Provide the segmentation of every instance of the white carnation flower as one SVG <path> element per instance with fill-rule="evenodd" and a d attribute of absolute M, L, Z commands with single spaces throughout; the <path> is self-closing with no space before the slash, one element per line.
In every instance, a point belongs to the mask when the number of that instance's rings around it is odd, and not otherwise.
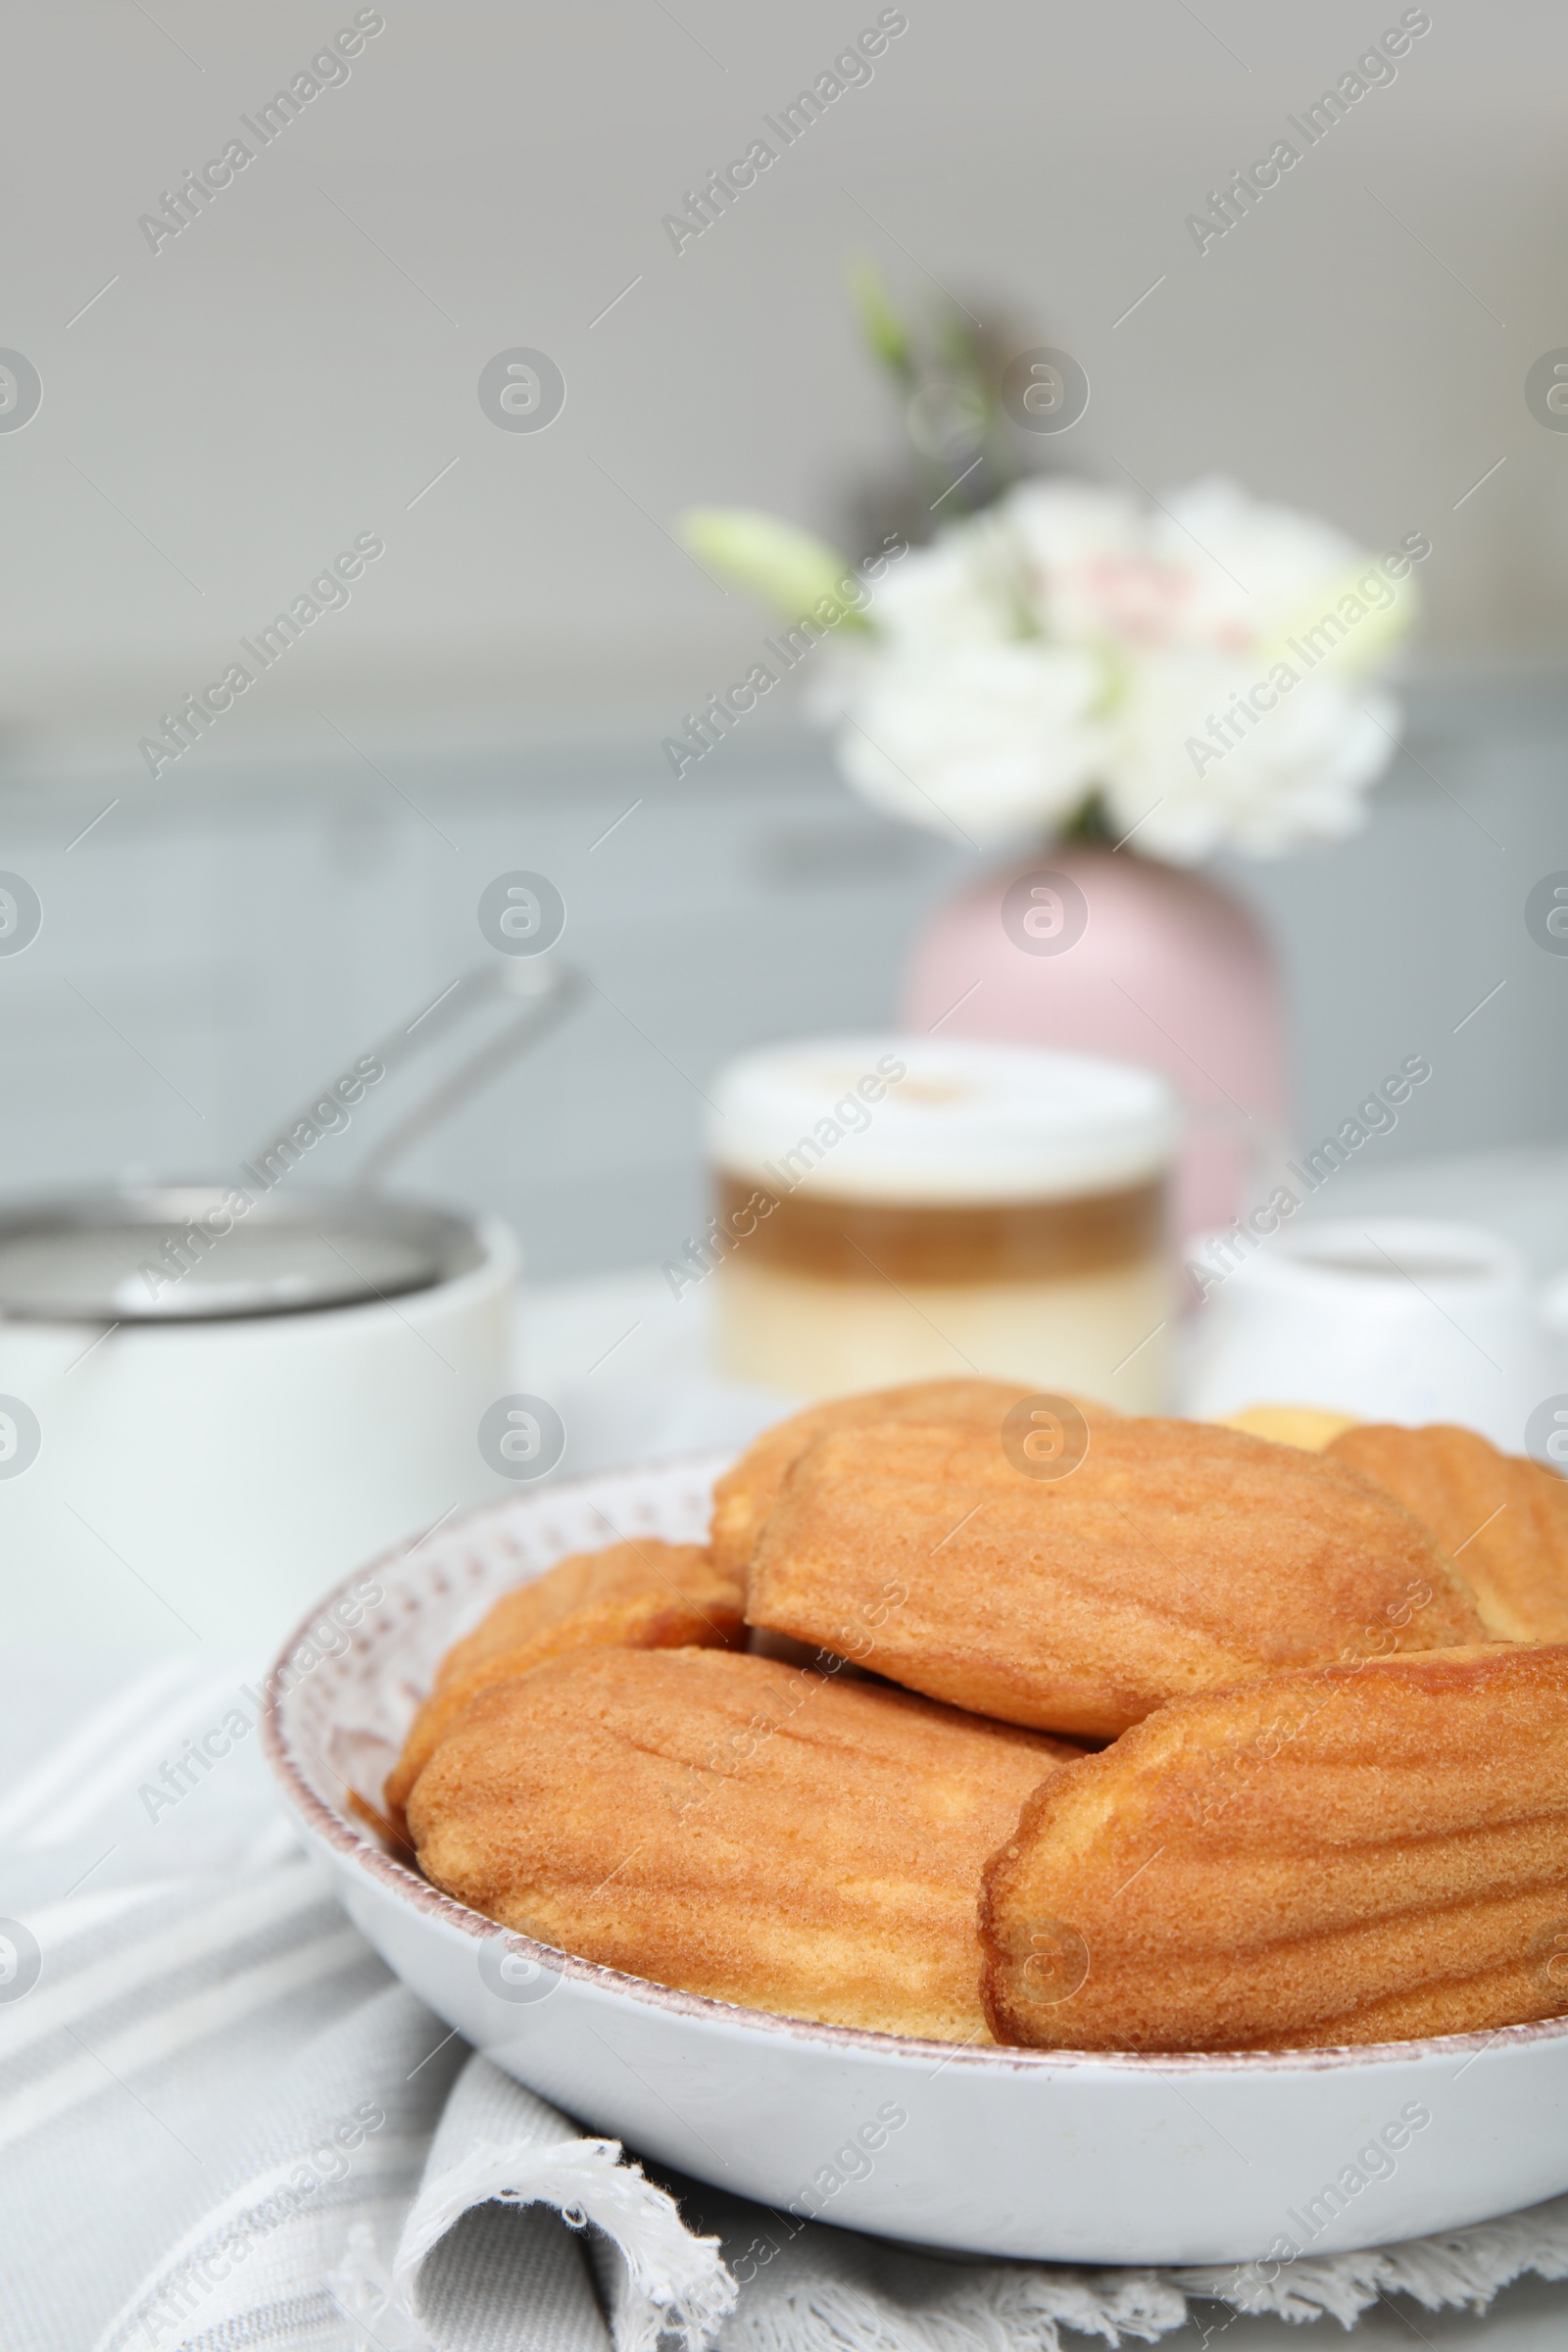
<path fill-rule="evenodd" d="M 840 770 L 873 804 L 896 815 L 976 840 L 1065 821 L 1075 811 L 1102 767 L 1106 737 L 1094 712 L 1104 681 L 1101 664 L 1085 653 L 1028 640 L 890 652 L 867 666 L 836 738 Z"/>
<path fill-rule="evenodd" d="M 983 518 L 949 527 L 928 547 L 910 550 L 874 584 L 870 610 L 874 629 L 889 644 L 945 648 L 1004 641 L 1020 635 L 1016 602 L 993 549 L 991 532 Z"/>
<path fill-rule="evenodd" d="M 1101 778 L 1112 823 L 1142 854 L 1189 864 L 1226 846 L 1255 855 L 1276 855 L 1307 842 L 1339 839 L 1364 822 L 1364 794 L 1388 765 L 1396 748 L 1400 710 L 1392 697 L 1322 674 L 1303 675 L 1285 690 L 1246 662 L 1184 653 L 1145 659 L 1132 672 L 1111 725 L 1112 740 Z"/>
<path fill-rule="evenodd" d="M 1238 653 L 1272 642 L 1306 607 L 1341 589 L 1364 553 L 1345 535 L 1320 519 L 1253 501 L 1228 480 L 1210 479 L 1174 494 L 1150 518 L 1151 547 L 1157 561 L 1182 582 L 1174 607 L 1170 643 Z"/>
<path fill-rule="evenodd" d="M 1255 502 L 1225 480 L 1201 481 L 1150 510 L 1128 493 L 1055 479 L 1022 483 L 986 513 L 945 525 L 932 547 L 910 552 L 878 582 L 865 634 L 840 637 L 820 658 L 810 702 L 835 730 L 839 764 L 851 783 L 887 811 L 975 839 L 1066 824 L 1099 790 L 1115 828 L 1145 854 L 1189 863 L 1226 846 L 1263 855 L 1345 834 L 1362 820 L 1364 794 L 1391 760 L 1397 710 L 1386 697 L 1352 689 L 1351 679 L 1383 662 L 1411 621 L 1416 595 L 1336 529 L 1316 518 Z"/>
<path fill-rule="evenodd" d="M 995 510 L 998 532 L 1009 541 L 1023 600 L 1036 627 L 1058 642 L 1096 647 L 1122 640 L 1160 642 L 1169 631 L 1165 612 L 1174 589 L 1151 550 L 1147 521 L 1138 502 L 1129 495 L 1063 479 L 1019 484 Z"/>
<path fill-rule="evenodd" d="M 1131 494 L 1067 478 L 1050 477 L 1027 480 L 1013 487 L 994 511 L 1024 547 L 1035 564 L 1045 572 L 1104 558 L 1125 559 L 1146 553 L 1147 523 L 1141 505 Z"/>

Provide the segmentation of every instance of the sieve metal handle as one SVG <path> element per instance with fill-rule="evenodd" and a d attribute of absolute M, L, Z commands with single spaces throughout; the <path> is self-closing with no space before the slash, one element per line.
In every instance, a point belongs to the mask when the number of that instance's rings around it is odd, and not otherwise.
<path fill-rule="evenodd" d="M 409 1112 L 365 1155 L 354 1180 L 359 1189 L 376 1188 L 390 1166 L 559 1023 L 583 993 L 583 977 L 572 965 L 533 958 L 490 961 L 467 972 L 409 1022 L 389 1032 L 371 1050 L 390 1077 L 477 1010 L 500 1002 L 516 1002 L 515 1016 Z M 273 1128 L 261 1151 L 272 1148 L 279 1130 Z M 280 1129 L 286 1135 L 295 1120 Z M 309 1105 L 300 1116 L 309 1119 Z"/>

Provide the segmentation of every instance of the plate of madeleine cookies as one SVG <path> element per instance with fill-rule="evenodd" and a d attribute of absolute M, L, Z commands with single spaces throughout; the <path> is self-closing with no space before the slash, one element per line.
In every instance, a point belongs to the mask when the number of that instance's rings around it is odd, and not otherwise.
<path fill-rule="evenodd" d="M 363 1933 L 430 2007 L 519 2081 L 635 2152 L 793 2215 L 959 2251 L 1072 2261 L 1280 2264 L 1470 2224 L 1568 2189 L 1568 1482 L 1461 1429 L 1380 1426 L 1271 1406 L 1222 1424 L 1123 1416 L 1092 1401 L 975 1379 L 920 1383 L 815 1404 L 765 1433 L 740 1459 L 693 1458 L 527 1488 L 361 1570 L 295 1633 L 272 1668 L 266 1743 L 283 1791 Z M 357 1626 L 349 1648 L 310 1639 L 324 1612 Z"/>

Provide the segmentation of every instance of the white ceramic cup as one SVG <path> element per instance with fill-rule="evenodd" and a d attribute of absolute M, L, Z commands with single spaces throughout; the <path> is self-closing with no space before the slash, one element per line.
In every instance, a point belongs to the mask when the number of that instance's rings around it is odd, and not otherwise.
<path fill-rule="evenodd" d="M 1214 1419 L 1262 1401 L 1310 1404 L 1370 1419 L 1405 1423 L 1453 1422 L 1476 1429 L 1512 1453 L 1535 1450 L 1528 1433 L 1533 1414 L 1568 1385 L 1563 1356 L 1520 1252 L 1480 1227 L 1419 1219 L 1370 1218 L 1309 1222 L 1276 1232 L 1241 1257 L 1231 1238 L 1232 1269 L 1205 1283 L 1205 1296 L 1193 1320 L 1183 1385 L 1188 1412 Z M 1223 1266 L 1218 1236 L 1198 1258 Z"/>
<path fill-rule="evenodd" d="M 0 1619 L 9 1635 L 215 1651 L 259 1659 L 321 1583 L 377 1544 L 412 1543 L 459 1508 L 549 1469 L 565 1435 L 548 1402 L 514 1393 L 511 1371 L 518 1247 L 505 1225 L 380 1194 L 375 1185 L 390 1163 L 548 1030 L 581 991 L 575 973 L 542 958 L 513 963 L 505 947 L 377 1046 L 220 1180 L 101 1187 L 0 1206 Z M 503 1013 L 480 1049 L 411 1106 L 359 1163 L 353 1187 L 327 1191 L 295 1179 L 297 1164 L 376 1085 L 476 1011 Z"/>
<path fill-rule="evenodd" d="M 470 1262 L 449 1278 L 392 1298 L 307 1311 L 136 1326 L 42 1320 L 0 1322 L 0 1445 L 14 1448 L 0 1463 L 0 1607 L 12 1638 L 81 1639 L 176 1650 L 199 1645 L 259 1660 L 323 1583 L 376 1546 L 408 1542 L 459 1507 L 505 1491 L 476 1441 L 481 1415 L 511 1389 L 517 1244 L 497 1219 L 475 1223 Z M 34 1459 L 15 1453 L 19 1401 L 37 1440 Z"/>

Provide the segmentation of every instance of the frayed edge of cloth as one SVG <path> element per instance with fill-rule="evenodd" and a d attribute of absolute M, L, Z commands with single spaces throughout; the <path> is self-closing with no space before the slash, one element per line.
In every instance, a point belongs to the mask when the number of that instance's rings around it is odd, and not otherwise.
<path fill-rule="evenodd" d="M 1332 2316 L 1348 2328 L 1384 2294 L 1404 2293 L 1430 2311 L 1455 2306 L 1483 2312 L 1502 2289 L 1530 2272 L 1551 2281 L 1568 2277 L 1568 2196 L 1500 2219 L 1363 2252 L 1300 2259 L 1277 2265 L 1276 2278 L 1264 2281 L 1258 2264 L 1175 2269 L 1163 2274 L 1188 2294 L 1219 2300 L 1250 2316 L 1266 2314 L 1298 2322 Z"/>
<path fill-rule="evenodd" d="M 406 2221 L 391 2272 L 396 2290 L 416 2310 L 417 2272 L 431 2249 L 470 2208 L 489 2202 L 550 2205 L 573 2229 L 592 2225 L 611 2240 L 620 2257 L 620 2282 L 610 2318 L 616 2352 L 656 2352 L 661 2336 L 674 2336 L 688 2352 L 705 2352 L 738 2300 L 738 2286 L 722 2261 L 717 2238 L 695 2237 L 687 2230 L 672 2198 L 622 2158 L 620 2143 L 600 2138 L 514 2146 L 489 2137 L 472 2143 L 459 2163 L 422 2187 Z"/>
<path fill-rule="evenodd" d="M 1060 2327 L 1118 2345 L 1129 2339 L 1148 2343 L 1185 2325 L 1188 2298 L 1151 2273 L 1109 2273 L 1101 2280 L 1082 2273 L 1000 2267 L 972 2285 L 965 2281 L 922 2309 L 912 2309 L 852 2279 L 803 2278 L 741 2312 L 721 2339 L 726 2352 L 1061 2352 Z"/>

